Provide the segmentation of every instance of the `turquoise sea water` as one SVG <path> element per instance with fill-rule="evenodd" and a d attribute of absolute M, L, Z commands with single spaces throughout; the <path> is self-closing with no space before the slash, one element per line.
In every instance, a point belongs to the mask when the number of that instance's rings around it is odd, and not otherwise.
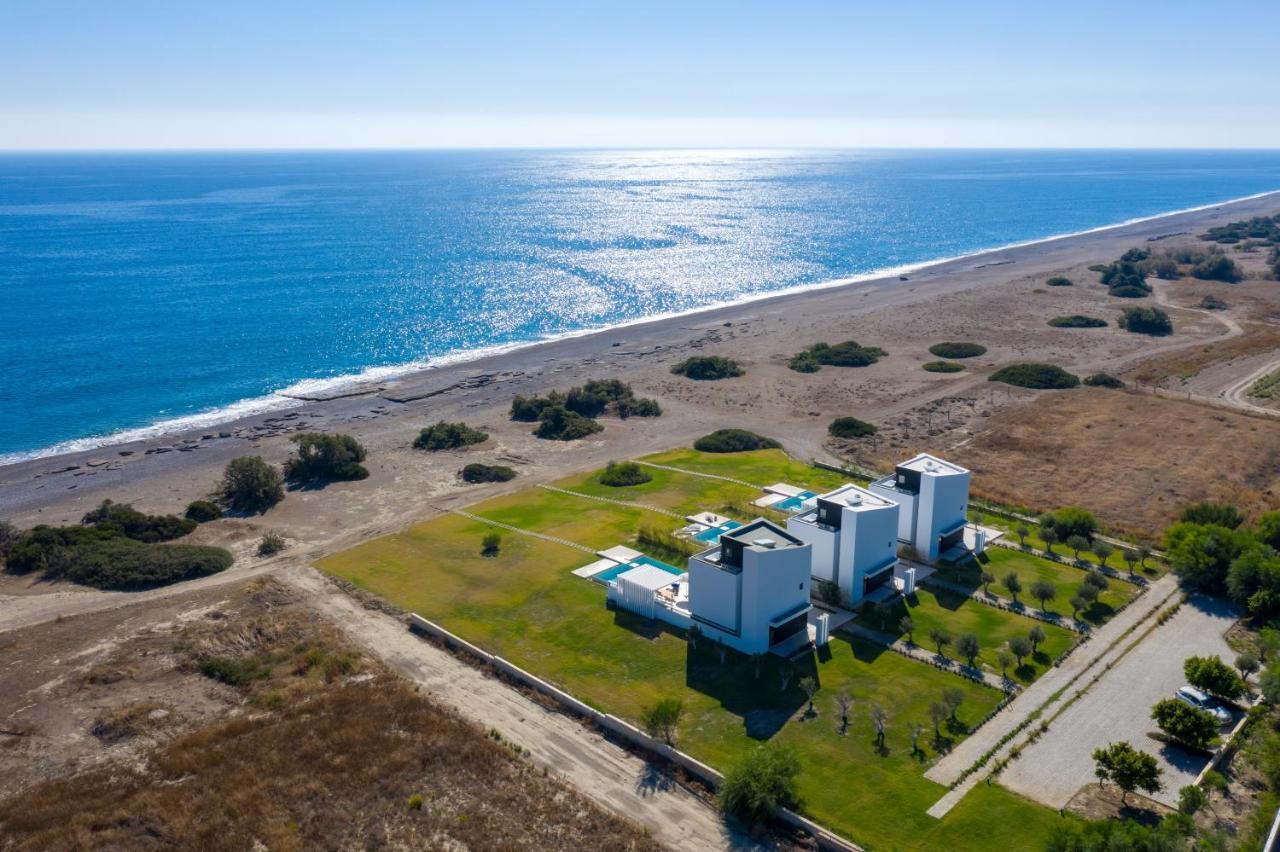
<path fill-rule="evenodd" d="M 670 313 L 1280 189 L 1280 152 L 958 151 L 954 152 L 508 151 L 500 152 L 73 154 L 0 156 L 0 460 L 89 442 L 127 430 L 160 428 L 278 403 L 271 393 L 448 358 L 657 314 Z"/>

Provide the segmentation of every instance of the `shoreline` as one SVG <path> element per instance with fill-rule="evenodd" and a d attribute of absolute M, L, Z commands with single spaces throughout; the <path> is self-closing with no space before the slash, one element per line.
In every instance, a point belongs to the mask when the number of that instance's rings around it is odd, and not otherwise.
<path fill-rule="evenodd" d="M 323 403 L 377 391 L 376 385 L 430 376 L 452 368 L 464 367 L 529 350 L 650 325 L 696 319 L 702 315 L 864 284 L 882 287 L 908 282 L 902 277 L 932 272 L 957 264 L 1007 252 L 1040 247 L 1226 207 L 1234 207 L 1280 195 L 1280 188 L 1236 198 L 1130 219 L 1073 232 L 1057 234 L 939 258 L 877 269 L 856 275 L 747 294 L 728 300 L 679 311 L 634 318 L 614 323 L 571 330 L 539 338 L 480 347 L 424 360 L 363 368 L 360 372 L 325 378 L 302 379 L 269 394 L 241 399 L 229 404 L 99 436 L 85 436 L 34 449 L 0 455 L 0 471 L 19 465 L 170 437 L 240 422 L 248 418 L 290 411 L 310 404 Z M 973 267 L 977 270 L 1016 262 L 1002 261 Z M 1154 242 L 1177 234 L 1159 234 L 1145 238 Z"/>

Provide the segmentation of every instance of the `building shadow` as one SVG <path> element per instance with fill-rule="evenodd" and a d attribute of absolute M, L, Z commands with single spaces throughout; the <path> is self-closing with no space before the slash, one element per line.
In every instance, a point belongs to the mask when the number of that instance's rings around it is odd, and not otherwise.
<path fill-rule="evenodd" d="M 808 698 L 800 684 L 806 678 L 812 678 L 820 689 L 821 683 L 817 654 L 812 650 L 788 660 L 769 654 L 751 657 L 701 638 L 695 646 L 686 643 L 686 686 L 716 700 L 724 710 L 742 719 L 746 734 L 757 741 L 770 739 L 808 704 Z"/>
<path fill-rule="evenodd" d="M 685 637 L 685 632 L 659 619 L 650 619 L 619 607 L 610 606 L 614 616 L 614 626 L 624 629 L 646 640 L 655 640 L 665 635 L 670 635 L 683 641 Z"/>

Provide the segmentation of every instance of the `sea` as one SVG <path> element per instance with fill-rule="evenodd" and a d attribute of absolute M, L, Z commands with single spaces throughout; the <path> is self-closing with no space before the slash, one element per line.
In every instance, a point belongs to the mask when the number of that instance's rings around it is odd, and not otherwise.
<path fill-rule="evenodd" d="M 839 151 L 652 150 L 76 153 L 0 154 L 0 463 L 131 439 L 298 403 L 289 396 L 452 362 L 556 337 L 884 272 L 1280 189 L 1280 151 L 863 150 Z"/>

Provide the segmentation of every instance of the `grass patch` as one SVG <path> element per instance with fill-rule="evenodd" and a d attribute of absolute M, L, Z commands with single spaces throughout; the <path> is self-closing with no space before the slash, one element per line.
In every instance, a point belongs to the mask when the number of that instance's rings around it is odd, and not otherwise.
<path fill-rule="evenodd" d="M 1100 328 L 1108 326 L 1107 320 L 1076 314 L 1078 315 L 1061 316 L 1052 318 L 1048 322 L 1049 326 L 1061 328 Z"/>
<path fill-rule="evenodd" d="M 1022 363 L 1009 365 L 996 371 L 989 376 L 989 380 L 1032 389 L 1066 389 L 1076 387 L 1079 383 L 1079 378 L 1055 365 L 1040 363 Z"/>
<path fill-rule="evenodd" d="M 1280 370 L 1276 370 L 1256 380 L 1250 388 L 1249 395 L 1256 398 L 1269 399 L 1280 399 Z"/>
<path fill-rule="evenodd" d="M 925 363 L 921 367 L 926 371 L 936 373 L 957 373 L 963 371 L 965 368 L 963 364 L 949 361 L 934 361 Z"/>

